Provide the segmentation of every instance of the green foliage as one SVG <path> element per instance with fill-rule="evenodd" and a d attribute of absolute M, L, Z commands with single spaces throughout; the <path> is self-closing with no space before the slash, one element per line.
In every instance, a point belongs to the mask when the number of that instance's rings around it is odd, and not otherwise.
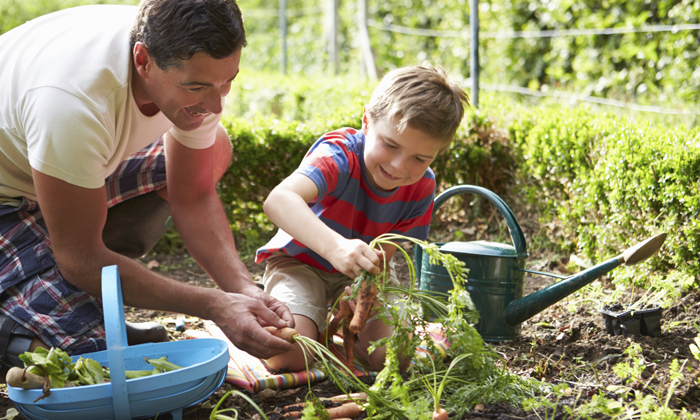
<path fill-rule="evenodd" d="M 372 89 L 366 82 L 354 80 L 347 77 L 327 78 L 324 83 L 297 76 L 265 75 L 251 75 L 234 86 L 227 102 L 227 113 L 234 114 L 224 118 L 223 123 L 229 132 L 234 148 L 233 162 L 219 186 L 219 193 L 228 214 L 242 254 L 250 255 L 274 234 L 275 228 L 264 215 L 262 204 L 272 188 L 295 170 L 310 146 L 324 133 L 343 127 L 361 128 L 362 106 L 368 102 Z M 474 184 L 484 186 L 502 195 L 511 181 L 516 165 L 506 130 L 496 128 L 494 119 L 478 111 L 470 111 L 459 129 L 456 139 L 447 151 L 439 156 L 432 166 L 441 189 L 458 184 Z M 168 241 L 175 247 L 180 246 L 169 236 Z"/>
<path fill-rule="evenodd" d="M 521 156 L 520 174 L 533 180 L 525 192 L 532 203 L 539 202 L 544 211 L 552 211 L 563 224 L 565 233 L 558 242 L 561 247 L 595 261 L 600 261 L 618 254 L 628 247 L 659 232 L 666 232 L 670 235 L 660 253 L 646 262 L 625 270 L 613 272 L 614 279 L 621 284 L 633 282 L 643 286 L 654 273 L 669 273 L 676 286 L 690 287 L 700 273 L 697 257 L 700 250 L 700 228 L 696 222 L 700 210 L 700 187 L 697 182 L 700 176 L 700 130 L 672 129 L 637 123 L 606 114 L 594 114 L 581 107 L 574 110 L 541 109 L 532 111 L 511 124 L 509 130 Z M 670 284 L 665 289 L 674 289 Z"/>
<path fill-rule="evenodd" d="M 278 72 L 258 71 L 246 58 L 249 49 L 245 49 L 241 66 L 241 72 L 231 87 L 231 91 L 226 100 L 225 114 L 247 119 L 263 116 L 288 121 L 321 121 L 329 119 L 321 129 L 330 129 L 329 123 L 338 123 L 336 116 L 342 115 L 355 116 L 358 121 L 362 114 L 363 106 L 368 103 L 374 85 L 365 79 L 346 75 L 333 77 L 315 78 L 305 75 L 296 74 L 284 76 Z"/>
<path fill-rule="evenodd" d="M 306 398 L 306 404 L 302 412 L 301 420 L 312 420 L 317 419 L 326 420 L 330 420 L 330 416 L 317 396 L 312 392 L 308 392 Z"/>
<path fill-rule="evenodd" d="M 138 4 L 138 0 L 3 0 L 0 4 L 0 34 L 8 31 L 13 28 L 39 16 L 71 7 L 94 4 Z"/>
<path fill-rule="evenodd" d="M 700 5 L 696 0 L 668 0 L 653 2 L 646 0 L 599 0 L 588 2 L 569 0 L 489 0 L 479 2 L 479 26 L 482 34 L 479 41 L 480 79 L 482 83 L 506 83 L 543 91 L 555 90 L 668 107 L 693 107 L 700 98 L 697 87 L 700 82 L 700 39 L 690 30 L 532 38 L 498 38 L 489 35 L 506 32 L 643 27 L 653 25 L 698 24 Z M 388 0 L 381 2 L 369 2 L 368 18 L 380 25 L 398 25 L 418 30 L 447 31 L 445 36 L 426 36 L 381 30 L 377 25 L 369 27 L 370 39 L 380 75 L 396 67 L 415 64 L 425 60 L 444 66 L 460 80 L 470 78 L 470 4 L 465 0 L 442 0 L 438 3 L 427 0 Z M 310 2 L 287 0 L 286 13 L 287 74 L 310 76 L 330 75 L 333 70 L 329 62 L 328 32 L 330 19 L 326 1 Z M 254 72 L 282 72 L 282 47 L 278 0 L 240 0 L 248 40 L 241 66 Z M 7 0 L 0 4 L 0 33 L 42 14 L 82 4 L 111 3 L 136 4 L 138 0 Z M 357 17 L 357 2 L 339 2 L 338 20 L 339 72 L 357 77 L 362 68 Z"/>
<path fill-rule="evenodd" d="M 317 0 L 312 2 L 299 0 L 286 0 L 286 16 L 287 70 L 289 74 L 330 74 L 328 63 L 328 40 L 325 24 L 328 18 L 326 14 L 327 3 Z M 239 0 L 245 22 L 248 44 L 242 60 L 256 70 L 271 70 L 280 71 L 282 67 L 282 40 L 279 17 L 279 2 L 268 0 Z M 354 63 L 353 68 L 359 68 L 359 53 L 353 44 L 357 33 L 355 20 L 356 14 L 356 2 L 339 2 L 339 58 L 342 63 Z"/>
<path fill-rule="evenodd" d="M 611 273 L 618 285 L 657 283 L 660 290 L 679 290 L 696 285 L 700 274 L 700 227 L 697 222 L 700 204 L 700 129 L 668 128 L 590 112 L 588 108 L 562 109 L 510 105 L 500 97 L 483 99 L 481 111 L 469 111 L 452 146 L 433 163 L 439 191 L 456 184 L 479 184 L 501 195 L 518 194 L 539 212 L 542 222 L 559 222 L 564 229 L 548 239 L 560 249 L 593 261 L 601 261 L 658 232 L 670 233 L 661 253 L 640 265 Z M 359 128 L 362 107 L 368 100 L 372 88 L 363 79 L 352 76 L 321 79 L 301 76 L 325 71 L 325 57 L 315 51 L 326 51 L 321 25 L 322 3 L 288 2 L 291 78 L 258 73 L 263 69 L 277 71 L 277 1 L 242 0 L 249 40 L 242 64 L 242 76 L 235 82 L 227 107 L 225 122 L 234 143 L 234 160 L 219 189 L 243 255 L 251 255 L 275 230 L 261 209 L 268 192 L 295 169 L 311 143 L 326 131 L 346 126 Z M 559 88 L 650 103 L 697 103 L 699 40 L 685 31 L 599 36 L 583 35 L 563 38 L 483 39 L 480 47 L 484 82 L 512 79 L 522 86 Z M 569 0 L 493 0 L 480 3 L 481 30 L 485 32 L 698 23 L 700 3 L 690 0 L 670 0 L 662 2 L 607 0 L 589 5 Z M 461 37 L 433 38 L 370 30 L 381 71 L 427 59 L 444 65 L 456 74 L 467 75 L 467 43 Z M 443 0 L 438 8 L 428 1 L 393 0 L 369 5 L 372 20 L 417 28 L 460 31 L 468 28 L 469 6 L 465 0 Z M 104 3 L 108 0 L 10 0 L 0 3 L 0 33 L 40 15 L 75 5 Z M 340 3 L 341 61 L 359 64 L 356 48 L 355 2 Z M 177 251 L 183 246 L 173 231 L 160 248 Z M 135 4 L 138 0 L 116 0 L 124 4 Z"/>
<path fill-rule="evenodd" d="M 690 347 L 691 354 L 699 361 L 700 361 L 700 334 L 694 338 L 695 343 L 691 343 L 689 347 Z"/>
<path fill-rule="evenodd" d="M 504 194 L 508 185 L 513 181 L 512 177 L 516 164 L 513 150 L 506 131 L 498 128 L 493 117 L 481 110 L 469 109 L 453 141 L 447 150 L 438 156 L 431 166 L 435 173 L 437 184 L 442 188 L 463 184 L 479 185 L 491 190 L 498 194 Z"/>
<path fill-rule="evenodd" d="M 526 107 L 492 100 L 479 110 L 469 110 L 452 146 L 432 164 L 438 183 L 438 192 L 456 184 L 474 184 L 483 186 L 503 197 L 518 196 L 536 210 L 543 224 L 555 222 L 563 229 L 554 231 L 549 239 L 562 252 L 575 253 L 584 259 L 602 261 L 659 232 L 667 232 L 669 236 L 660 253 L 643 263 L 612 272 L 613 280 L 622 286 L 633 283 L 639 286 L 653 284 L 655 290 L 677 293 L 694 285 L 700 273 L 697 257 L 700 253 L 700 230 L 697 219 L 700 209 L 700 129 L 668 128 L 634 122 L 607 114 L 594 114 L 584 107 L 572 109 Z M 278 117 L 225 118 L 225 122 L 234 144 L 234 161 L 219 189 L 244 256 L 251 255 L 255 249 L 271 237 L 275 230 L 262 211 L 262 203 L 271 189 L 295 170 L 310 145 L 324 132 L 345 126 L 360 127 L 359 104 L 369 98 L 369 90 L 331 80 L 321 86 L 300 82 L 310 98 L 330 97 L 338 90 L 350 98 L 354 92 L 361 97 L 345 101 L 359 105 L 335 113 L 327 108 L 304 111 L 305 122 L 294 121 L 295 89 L 282 78 L 279 82 L 282 106 Z M 324 113 L 318 118 L 307 118 L 316 113 Z M 245 95 L 254 96 L 253 89 Z"/>
<path fill-rule="evenodd" d="M 634 343 L 622 352 L 627 356 L 627 359 L 613 366 L 613 372 L 627 384 L 633 381 L 637 381 L 641 379 L 641 375 L 645 368 L 645 365 L 641 345 Z"/>
<path fill-rule="evenodd" d="M 698 97 L 697 86 L 700 76 L 696 69 L 700 63 L 700 42 L 692 31 L 676 31 L 602 35 L 582 35 L 553 38 L 524 38 L 500 41 L 492 40 L 487 44 L 508 43 L 504 56 L 497 61 L 505 62 L 506 79 L 537 89 L 543 86 L 598 96 L 650 104 L 659 103 L 675 106 L 697 103 Z M 692 0 L 670 0 L 650 3 L 643 0 L 610 0 L 586 2 L 564 0 L 555 2 L 544 0 L 497 0 L 490 4 L 500 6 L 500 15 L 508 15 L 504 30 L 523 31 L 642 27 L 652 25 L 698 24 L 700 3 Z"/>
<path fill-rule="evenodd" d="M 49 378 L 51 388 L 62 388 L 66 386 L 73 386 L 103 384 L 110 381 L 110 373 L 108 368 L 102 366 L 93 359 L 80 357 L 74 362 L 65 351 L 53 347 L 49 350 L 39 347 L 31 352 L 27 351 L 19 356 L 30 373 Z M 149 359 L 144 356 L 145 361 L 153 366 L 153 370 L 125 370 L 126 379 L 131 379 L 181 369 L 182 367 L 169 362 L 166 355 L 159 358 Z M 45 388 L 44 393 L 47 397 L 50 393 Z"/>
<path fill-rule="evenodd" d="M 396 246 L 406 259 L 411 280 L 409 288 L 385 284 L 386 276 L 364 274 L 356 278 L 353 290 L 357 291 L 361 282 L 372 281 L 378 285 L 377 307 L 379 319 L 391 326 L 392 332 L 390 336 L 370 344 L 369 353 L 382 346 L 386 346 L 386 364 L 370 388 L 360 380 L 322 344 L 313 339 L 296 335 L 295 340 L 301 344 L 305 352 L 311 352 L 337 386 L 344 392 L 356 390 L 367 393 L 369 404 L 364 406 L 368 419 L 406 419 L 417 420 L 430 419 L 432 410 L 442 404 L 459 418 L 477 403 L 500 403 L 519 404 L 522 400 L 549 389 L 549 385 L 512 374 L 496 362 L 497 354 L 482 341 L 473 324 L 477 317 L 474 306 L 465 288 L 466 274 L 462 263 L 452 255 L 440 253 L 437 246 L 400 235 L 384 234 L 372 241 L 369 246 L 376 249 L 387 246 Z M 415 270 L 408 253 L 394 242 L 400 240 L 408 240 L 421 247 L 434 263 L 443 265 L 453 281 L 453 289 L 446 299 L 415 290 Z M 443 308 L 435 322 L 444 326 L 442 333 L 450 346 L 446 355 L 451 362 L 448 368 L 429 333 L 428 318 L 423 311 L 424 303 Z M 402 356 L 415 361 L 407 372 L 400 372 L 399 361 Z M 427 349 L 425 357 L 415 357 L 418 345 Z M 386 293 L 400 297 L 401 304 L 386 300 Z M 308 410 L 314 411 L 313 404 L 307 404 Z M 434 404 L 427 403 L 432 397 Z"/>
<path fill-rule="evenodd" d="M 243 399 L 253 407 L 258 413 L 259 417 L 265 420 L 268 420 L 268 418 L 259 406 L 248 396 L 244 393 L 238 390 L 230 390 L 224 394 L 213 408 L 209 417 L 210 420 L 237 420 L 239 417 L 237 408 L 228 408 L 224 409 L 220 408 L 224 401 L 231 395 L 237 396 Z M 222 414 L 226 412 L 233 412 L 234 417 Z"/>
<path fill-rule="evenodd" d="M 244 254 L 254 254 L 255 249 L 271 237 L 275 229 L 264 213 L 262 205 L 269 192 L 282 180 L 294 171 L 313 142 L 326 131 L 315 130 L 302 122 L 287 122 L 274 119 L 245 121 L 227 117 L 223 122 L 230 134 L 234 150 L 232 163 L 219 185 L 219 195 L 231 222 L 231 226 L 238 239 L 239 251 Z"/>
<path fill-rule="evenodd" d="M 22 353 L 19 357 L 29 369 L 28 371 L 37 375 L 50 378 L 50 388 L 62 388 L 67 381 L 75 381 L 78 375 L 73 371 L 74 365 L 70 357 L 66 352 L 56 348 L 52 348 L 49 350 L 39 347 L 35 351 Z"/>

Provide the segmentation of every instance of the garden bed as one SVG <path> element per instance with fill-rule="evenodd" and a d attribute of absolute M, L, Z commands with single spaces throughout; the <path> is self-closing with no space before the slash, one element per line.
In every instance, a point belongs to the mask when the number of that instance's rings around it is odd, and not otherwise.
<path fill-rule="evenodd" d="M 551 306 L 522 324 L 522 339 L 510 343 L 491 344 L 509 370 L 516 374 L 552 383 L 565 383 L 569 388 L 547 399 L 557 408 L 557 415 L 552 415 L 552 408 L 540 407 L 537 412 L 502 404 L 476 406 L 463 419 L 496 419 L 519 418 L 523 419 L 564 418 L 569 407 L 576 407 L 588 403 L 600 393 L 609 401 L 632 402 L 635 390 L 641 396 L 654 394 L 662 405 L 666 399 L 670 381 L 669 370 L 674 359 L 685 365 L 683 377 L 673 391 L 668 405 L 677 411 L 684 407 L 695 418 L 700 417 L 699 363 L 692 355 L 689 347 L 698 333 L 693 324 L 700 324 L 700 293 L 693 292 L 685 295 L 669 308 L 662 311 L 662 337 L 635 336 L 629 337 L 608 334 L 598 301 L 585 300 L 590 297 L 576 295 Z M 207 276 L 186 255 L 176 256 L 156 256 L 143 262 L 157 261 L 159 266 L 152 269 L 162 271 L 170 277 L 202 286 L 212 286 Z M 282 418 L 279 412 L 281 407 L 304 400 L 308 387 L 302 387 L 258 395 L 245 392 L 261 407 L 270 420 Z M 212 408 L 232 386 L 226 383 L 206 401 L 185 411 L 184 419 L 208 419 Z M 625 382 L 612 369 L 616 364 L 634 359 L 643 363 L 644 369 L 638 377 Z M 239 418 L 254 418 L 257 412 L 242 397 L 230 396 L 221 406 L 239 408 Z M 174 315 L 150 311 L 127 309 L 127 319 L 169 321 Z M 313 384 L 312 390 L 319 397 L 329 397 L 341 393 L 330 381 Z M 551 279 L 527 278 L 526 294 L 549 283 Z M 4 389 L 0 403 L 0 417 L 13 407 Z M 624 352 L 634 343 L 639 344 L 640 354 L 631 358 Z M 262 270 L 260 266 L 252 265 L 248 268 L 259 278 Z M 188 328 L 202 328 L 202 323 L 195 320 L 188 323 Z M 594 418 L 607 418 L 601 410 Z M 629 392 L 623 397 L 619 396 L 623 389 Z M 158 420 L 167 420 L 170 416 L 159 416 Z M 169 324 L 175 338 L 174 324 Z M 21 420 L 24 416 L 18 415 L 15 419 Z"/>

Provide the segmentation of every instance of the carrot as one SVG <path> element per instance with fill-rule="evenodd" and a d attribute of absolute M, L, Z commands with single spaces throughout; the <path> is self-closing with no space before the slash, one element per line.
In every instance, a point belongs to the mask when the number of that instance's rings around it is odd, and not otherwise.
<path fill-rule="evenodd" d="M 271 326 L 264 327 L 264 329 L 269 332 L 273 335 L 277 337 L 281 338 L 291 343 L 295 343 L 294 337 L 299 335 L 297 331 L 289 327 L 279 328 Z"/>
<path fill-rule="evenodd" d="M 351 402 L 339 406 L 326 409 L 326 411 L 330 417 L 330 419 L 336 420 L 348 418 L 353 419 L 357 417 L 361 414 L 361 407 L 355 403 Z M 296 419 L 301 417 L 303 411 L 291 411 L 281 415 L 287 419 Z"/>
<path fill-rule="evenodd" d="M 448 420 L 449 416 L 445 409 L 441 407 L 439 407 L 433 412 L 432 419 L 435 420 Z"/>
<path fill-rule="evenodd" d="M 358 400 L 365 401 L 368 399 L 367 394 L 363 392 L 358 392 L 360 393 L 342 394 L 333 397 L 325 398 L 321 398 L 320 397 L 321 401 L 328 400 L 338 402 L 349 402 L 353 400 Z"/>
<path fill-rule="evenodd" d="M 326 344 L 332 340 L 333 335 L 335 335 L 342 323 L 346 321 L 352 314 L 348 301 L 344 299 L 341 299 L 339 305 L 339 311 L 336 313 L 324 332 L 320 334 L 318 341 L 323 344 Z"/>
<path fill-rule="evenodd" d="M 346 361 L 346 365 L 350 370 L 350 371 L 354 372 L 355 368 L 353 363 L 354 359 L 354 349 L 355 335 L 350 330 L 348 324 L 343 324 L 343 339 L 344 349 Z"/>
<path fill-rule="evenodd" d="M 358 294 L 357 303 L 355 310 L 354 315 L 350 324 L 350 331 L 357 333 L 361 332 L 365 326 L 371 310 L 378 294 L 378 288 L 371 280 L 367 280 L 362 285 Z"/>
<path fill-rule="evenodd" d="M 304 402 L 296 403 L 289 405 L 285 406 L 282 408 L 282 412 L 297 412 L 303 410 L 303 409 L 305 405 L 306 404 Z"/>
<path fill-rule="evenodd" d="M 361 413 L 361 408 L 357 403 L 351 402 L 342 405 L 338 407 L 334 407 L 326 410 L 329 414 L 331 419 L 348 418 L 354 418 L 358 417 Z"/>

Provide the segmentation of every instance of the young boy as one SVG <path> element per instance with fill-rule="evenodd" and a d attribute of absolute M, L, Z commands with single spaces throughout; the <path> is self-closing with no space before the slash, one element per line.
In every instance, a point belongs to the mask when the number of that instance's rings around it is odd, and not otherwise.
<path fill-rule="evenodd" d="M 469 99 L 460 87 L 450 82 L 442 68 L 424 65 L 397 69 L 387 74 L 374 91 L 369 104 L 364 107 L 361 131 L 345 128 L 325 134 L 310 149 L 297 170 L 273 189 L 264 204 L 265 214 L 280 228 L 275 237 L 257 252 L 256 262 L 268 261 L 263 282 L 267 293 L 287 304 L 293 315 L 297 331 L 302 335 L 316 339 L 326 326 L 327 305 L 339 297 L 362 270 L 378 275 L 386 259 L 389 263 L 396 249 L 393 245 L 376 252 L 367 243 L 383 233 L 396 233 L 422 240 L 427 239 L 436 184 L 430 164 L 451 142 L 463 117 Z M 355 354 L 369 363 L 371 369 L 379 370 L 384 366 L 385 349 L 381 348 L 368 355 L 369 343 L 391 335 L 391 328 L 375 317 L 369 320 L 355 342 Z M 266 360 L 267 365 L 274 370 L 300 371 L 306 367 L 301 347 L 297 345 L 295 350 Z M 389 280 L 398 283 L 393 268 Z"/>

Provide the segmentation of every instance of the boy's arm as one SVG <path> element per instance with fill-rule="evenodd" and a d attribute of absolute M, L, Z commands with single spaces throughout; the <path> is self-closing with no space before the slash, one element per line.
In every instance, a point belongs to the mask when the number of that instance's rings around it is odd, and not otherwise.
<path fill-rule="evenodd" d="M 334 268 L 351 278 L 357 277 L 362 269 L 374 274 L 378 274 L 380 270 L 380 259 L 381 251 L 375 251 L 364 242 L 358 239 L 347 239 L 330 228 L 319 219 L 307 205 L 318 196 L 319 191 L 315 183 L 305 175 L 294 173 L 279 184 L 269 195 L 264 204 L 264 210 L 266 214 L 275 225 L 318 254 L 332 264 Z"/>

